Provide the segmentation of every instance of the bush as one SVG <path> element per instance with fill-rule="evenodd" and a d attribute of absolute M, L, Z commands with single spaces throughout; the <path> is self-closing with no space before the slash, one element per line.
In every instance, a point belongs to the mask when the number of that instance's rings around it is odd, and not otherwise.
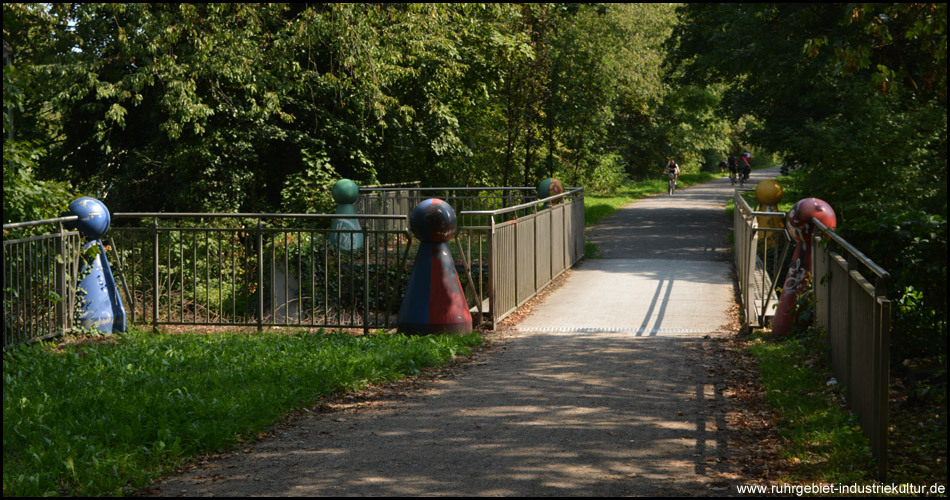
<path fill-rule="evenodd" d="M 892 331 L 892 364 L 897 365 L 905 359 L 934 357 L 945 360 L 947 339 L 947 263 L 947 232 L 946 219 L 920 211 L 909 211 L 898 214 L 884 214 L 851 221 L 844 227 L 839 227 L 839 233 L 891 274 L 888 286 L 889 297 L 895 302 Z"/>

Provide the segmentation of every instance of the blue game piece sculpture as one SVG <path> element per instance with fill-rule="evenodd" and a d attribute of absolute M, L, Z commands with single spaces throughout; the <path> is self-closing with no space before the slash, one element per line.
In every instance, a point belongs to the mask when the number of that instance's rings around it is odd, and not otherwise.
<path fill-rule="evenodd" d="M 330 244 L 342 251 L 347 252 L 359 250 L 363 245 L 363 235 L 360 231 L 361 227 L 357 219 L 338 218 L 331 221 L 331 229 L 342 232 L 331 232 L 329 236 Z M 356 183 L 348 179 L 342 179 L 336 183 L 332 189 L 331 194 L 338 205 L 335 214 L 356 215 L 354 204 L 359 196 L 359 189 Z"/>
<path fill-rule="evenodd" d="M 458 333 L 463 334 L 473 331 L 472 319 L 447 242 L 455 235 L 457 224 L 455 212 L 449 204 L 434 198 L 423 201 L 415 207 L 410 217 L 410 227 L 413 234 L 420 242 L 406 294 L 401 306 L 397 321 L 399 331 L 408 334 Z"/>
<path fill-rule="evenodd" d="M 101 201 L 90 197 L 80 197 L 69 204 L 69 212 L 80 219 L 73 225 L 86 239 L 79 261 L 79 284 L 77 292 L 80 298 L 78 317 L 81 326 L 86 329 L 107 333 L 126 330 L 126 316 L 101 239 L 109 229 L 111 220 L 108 210 Z M 96 246 L 95 257 L 87 257 L 87 250 Z"/>

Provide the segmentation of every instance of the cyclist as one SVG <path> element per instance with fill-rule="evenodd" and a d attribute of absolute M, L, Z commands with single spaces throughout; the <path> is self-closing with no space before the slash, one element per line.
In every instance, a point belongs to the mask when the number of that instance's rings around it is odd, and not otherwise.
<path fill-rule="evenodd" d="M 730 172 L 730 179 L 733 185 L 736 183 L 737 177 L 737 173 L 738 165 L 736 157 L 734 155 L 730 155 L 728 162 L 728 168 Z"/>
<path fill-rule="evenodd" d="M 666 174 L 673 174 L 674 186 L 675 187 L 678 181 L 678 176 L 680 172 L 680 168 L 676 162 L 672 159 L 670 159 L 666 167 Z"/>
<path fill-rule="evenodd" d="M 740 157 L 740 163 L 739 167 L 741 172 L 743 176 L 743 181 L 748 181 L 751 170 L 751 156 L 748 152 L 744 152 Z"/>

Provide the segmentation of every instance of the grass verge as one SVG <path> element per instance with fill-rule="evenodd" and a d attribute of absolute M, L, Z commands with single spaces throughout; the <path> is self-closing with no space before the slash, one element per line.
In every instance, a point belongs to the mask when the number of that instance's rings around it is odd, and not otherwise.
<path fill-rule="evenodd" d="M 48 343 L 22 347 L 4 353 L 3 426 L 3 496 L 88 495 L 123 495 L 149 484 L 157 476 L 196 455 L 226 450 L 257 434 L 294 408 L 315 402 L 318 398 L 419 372 L 422 367 L 438 365 L 482 342 L 479 334 L 417 337 L 381 334 L 354 336 L 342 333 L 281 333 L 204 335 L 198 334 L 162 335 L 134 331 L 104 342 L 89 342 L 57 346 Z"/>
<path fill-rule="evenodd" d="M 751 343 L 749 350 L 757 360 L 766 398 L 773 409 L 773 424 L 784 444 L 782 452 L 793 468 L 784 482 L 791 484 L 849 484 L 860 483 L 871 479 L 870 473 L 875 470 L 867 438 L 863 434 L 855 416 L 849 412 L 842 396 L 841 388 L 835 381 L 830 369 L 828 348 L 820 331 L 813 330 L 799 336 L 777 341 L 757 339 Z"/>

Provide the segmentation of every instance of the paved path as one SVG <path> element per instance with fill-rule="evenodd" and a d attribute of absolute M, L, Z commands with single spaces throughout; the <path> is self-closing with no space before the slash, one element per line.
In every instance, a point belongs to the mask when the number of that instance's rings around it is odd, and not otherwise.
<path fill-rule="evenodd" d="M 242 452 L 224 456 L 187 473 L 171 477 L 159 485 L 162 495 L 267 496 L 617 496 L 622 495 L 697 496 L 730 494 L 730 489 L 715 479 L 729 450 L 724 414 L 730 409 L 711 373 L 711 338 L 722 333 L 730 320 L 727 311 L 733 301 L 731 267 L 727 255 L 729 223 L 723 208 L 732 191 L 726 178 L 679 191 L 673 196 L 656 196 L 627 206 L 589 234 L 605 258 L 585 261 L 490 353 L 465 366 L 457 376 L 428 383 L 427 389 L 368 408 L 313 414 Z"/>

